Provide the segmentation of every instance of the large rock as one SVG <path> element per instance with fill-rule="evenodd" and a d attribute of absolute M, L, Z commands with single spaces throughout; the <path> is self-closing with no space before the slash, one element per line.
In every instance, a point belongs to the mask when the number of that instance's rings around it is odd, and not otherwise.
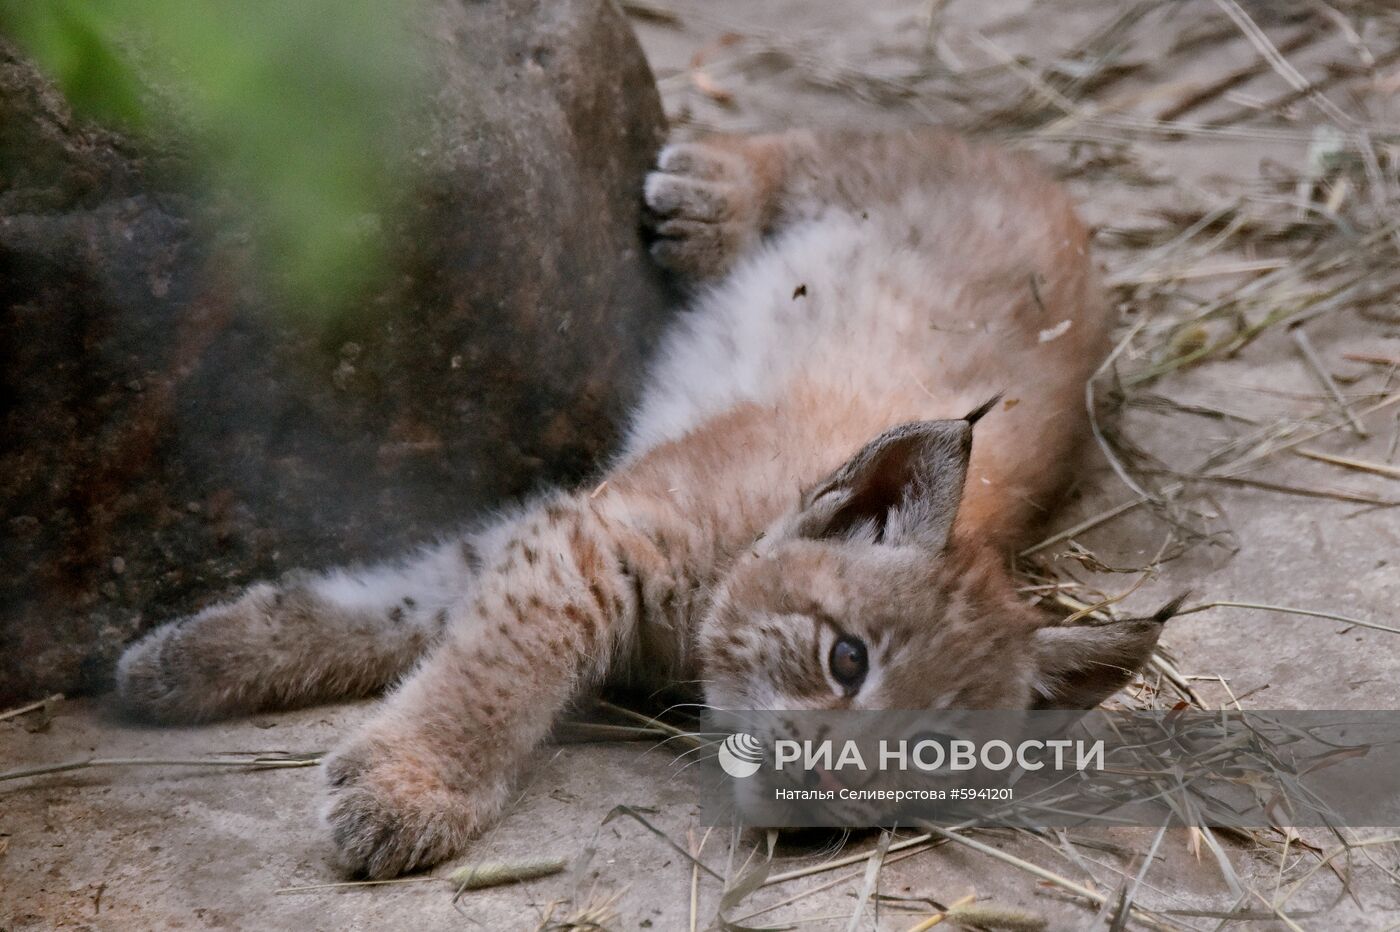
<path fill-rule="evenodd" d="M 409 138 L 422 182 L 405 217 L 385 231 L 400 261 L 391 282 L 327 324 L 277 312 L 237 251 L 196 233 L 212 206 L 164 179 L 180 177 L 180 143 L 139 143 L 81 122 L 13 48 L 0 45 L 0 500 L 0 706 L 47 692 L 101 689 L 124 642 L 155 623 L 191 611 L 252 580 L 296 568 L 378 558 L 551 480 L 577 480 L 615 443 L 646 353 L 671 303 L 639 240 L 638 191 L 665 127 L 653 80 L 625 21 L 606 0 L 440 0 L 428 13 L 434 85 L 426 137 Z"/>

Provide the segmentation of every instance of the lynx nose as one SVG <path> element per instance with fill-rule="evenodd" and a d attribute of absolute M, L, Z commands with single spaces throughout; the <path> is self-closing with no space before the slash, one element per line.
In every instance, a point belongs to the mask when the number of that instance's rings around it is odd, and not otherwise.
<path fill-rule="evenodd" d="M 808 788 L 837 792 L 847 787 L 835 773 L 819 766 L 815 766 L 807 772 L 805 782 Z"/>

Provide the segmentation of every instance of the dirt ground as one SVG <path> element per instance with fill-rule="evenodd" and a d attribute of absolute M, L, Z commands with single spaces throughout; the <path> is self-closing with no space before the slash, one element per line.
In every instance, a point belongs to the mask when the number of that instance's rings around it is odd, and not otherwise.
<path fill-rule="evenodd" d="M 1111 516 L 1025 557 L 1027 585 L 1057 584 L 1086 603 L 1127 593 L 1112 609 L 1143 611 L 1189 589 L 1191 607 L 1222 601 L 1311 610 L 1333 618 L 1240 607 L 1211 607 L 1171 621 L 1162 646 L 1206 706 L 1339 709 L 1400 708 L 1400 636 L 1363 625 L 1400 626 L 1400 533 L 1397 405 L 1400 329 L 1393 292 L 1400 247 L 1390 234 L 1400 107 L 1400 23 L 1378 3 L 1118 3 L 1101 0 L 837 3 L 832 0 L 651 0 L 630 8 L 680 134 L 818 124 L 887 127 L 938 121 L 1016 138 L 1063 172 L 1098 232 L 1099 254 L 1124 309 L 1124 345 L 1101 389 L 1112 405 L 1104 442 L 1134 486 L 1170 504 L 1147 505 L 1101 454 L 1052 530 Z M 457 864 L 550 857 L 567 859 L 566 872 L 520 885 L 454 895 L 446 880 L 417 878 L 393 885 L 289 890 L 338 881 L 316 816 L 319 776 L 313 768 L 252 771 L 194 766 L 92 768 L 0 784 L 0 929 L 94 928 L 517 929 L 563 922 L 591 904 L 615 930 L 708 928 L 723 888 L 633 819 L 602 820 L 619 804 L 638 808 L 664 834 L 731 878 L 752 842 L 698 827 L 694 785 L 670 752 L 639 743 L 561 745 L 542 754 L 512 812 Z M 1141 872 L 1134 899 L 1168 928 L 1380 929 L 1400 926 L 1400 857 L 1392 845 L 1369 848 L 1340 873 L 1315 867 L 1338 837 L 1220 839 L 1218 854 L 1183 830 L 1168 831 L 1142 874 L 1154 831 L 1106 829 L 1058 839 L 989 831 L 976 839 L 1111 898 Z M 1110 928 L 1097 906 L 998 858 L 951 843 L 885 861 L 875 898 L 853 918 L 865 861 L 768 885 L 726 913 L 740 926 L 907 929 L 967 893 L 1041 917 L 1050 929 Z M 57 703 L 46 726 L 31 714 L 0 721 L 0 770 L 97 757 L 187 759 L 234 751 L 321 752 L 365 714 L 363 706 L 332 707 L 202 728 L 151 730 L 116 721 L 98 699 Z M 874 835 L 831 846 L 780 843 L 775 875 L 870 851 Z M 1241 346 L 1228 340 L 1292 300 L 1301 311 L 1311 364 L 1295 331 L 1268 325 Z M 1337 243 L 1344 258 L 1291 292 L 1267 290 Z M 1155 674 L 1118 701 L 1169 707 L 1179 696 Z M 1181 320 L 1252 288 L 1265 295 L 1183 328 Z M 1320 124 L 1342 122 L 1358 156 L 1347 162 Z M 1350 840 L 1399 835 L 1395 829 L 1351 829 Z M 1244 911 L 1229 923 L 1181 911 Z M 1360 282 L 1340 297 L 1329 288 L 1349 273 Z M 1321 91 L 1298 92 L 1289 67 Z M 1272 46 L 1245 35 L 1256 23 Z"/>

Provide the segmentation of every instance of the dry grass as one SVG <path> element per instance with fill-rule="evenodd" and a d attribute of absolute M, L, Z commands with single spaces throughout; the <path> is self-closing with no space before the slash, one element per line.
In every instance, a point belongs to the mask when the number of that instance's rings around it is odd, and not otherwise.
<path fill-rule="evenodd" d="M 1347 488 L 1354 476 L 1396 477 L 1398 359 L 1373 353 L 1349 360 L 1366 370 L 1339 375 L 1309 334 L 1338 320 L 1379 334 L 1397 323 L 1391 300 L 1400 288 L 1400 127 L 1373 119 L 1371 103 L 1400 89 L 1400 7 L 1376 0 L 1274 2 L 1145 0 L 1098 4 L 1099 22 L 1068 44 L 1014 46 L 1016 21 L 967 26 L 955 0 L 930 0 L 918 24 L 906 23 L 874 48 L 841 57 L 799 22 L 790 30 L 759 30 L 682 0 L 627 0 L 624 8 L 655 26 L 721 35 L 696 53 L 687 68 L 659 75 L 665 99 L 684 132 L 747 129 L 742 92 L 757 81 L 796 83 L 866 106 L 1033 148 L 1072 183 L 1088 184 L 1115 204 L 1140 199 L 1170 206 L 1100 222 L 1096 238 L 1123 321 L 1120 342 L 1088 393 L 1097 441 L 1125 493 L 1120 503 L 1056 531 L 1018 557 L 1027 593 L 1066 613 L 1108 615 L 1167 563 L 1199 548 L 1233 549 L 1233 532 L 1212 491 L 1233 485 L 1287 498 L 1327 499 L 1372 509 L 1400 506 L 1400 491 Z M 1288 902 L 1309 886 L 1331 881 L 1336 897 L 1347 896 L 1353 872 L 1323 869 L 1395 840 L 1340 831 L 1326 850 L 1285 831 L 1221 833 L 1199 826 L 1155 834 L 1150 849 L 1117 854 L 1134 866 L 1116 886 L 1078 880 L 942 827 L 871 850 L 767 876 L 763 888 L 855 865 L 867 865 L 749 913 L 779 925 L 801 920 L 805 899 L 844 884 L 858 913 L 877 902 L 878 867 L 952 841 L 1087 902 L 1098 928 L 1211 929 L 1233 922 L 1300 928 Z M 1269 418 L 1198 402 L 1176 402 L 1159 386 L 1188 370 L 1238 355 L 1274 332 L 1285 332 L 1318 387 L 1299 413 Z M 1235 902 L 1229 909 L 1150 909 L 1140 903 L 1163 838 L 1180 840 L 1216 865 Z M 1254 183 L 1205 186 L 1170 170 L 1178 155 L 1213 144 L 1304 148 L 1303 159 L 1266 159 Z M 1210 425 L 1227 437 L 1194 462 L 1166 462 L 1126 429 L 1125 412 L 1145 409 Z M 1199 690 L 1207 685 L 1240 704 L 1227 678 L 1182 673 L 1166 655 L 1120 701 L 1131 708 L 1211 707 Z M 1156 517 L 1162 543 L 1146 565 L 1116 566 L 1090 549 L 1090 533 L 1141 510 Z M 1287 613 L 1400 634 L 1397 628 L 1346 614 L 1339 606 L 1267 604 L 1212 592 L 1182 610 L 1185 614 L 1230 609 Z M 1094 839 L 1063 837 L 1052 847 L 1082 877 L 1093 877 L 1086 854 Z M 1290 458 L 1313 461 L 1315 482 L 1281 482 L 1270 469 Z M 1275 889 L 1253 887 L 1235 866 L 1242 857 L 1273 866 Z M 1385 457 L 1351 452 L 1376 432 L 1391 438 Z M 1120 572 L 1137 580 L 1107 592 L 1096 580 Z"/>

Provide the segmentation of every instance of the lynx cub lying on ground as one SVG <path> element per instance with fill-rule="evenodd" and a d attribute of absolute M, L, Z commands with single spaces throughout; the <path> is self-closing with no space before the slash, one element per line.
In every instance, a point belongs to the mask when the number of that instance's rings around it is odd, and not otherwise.
<path fill-rule="evenodd" d="M 704 285 L 662 348 L 624 452 L 598 489 L 548 495 L 489 526 L 391 567 L 329 573 L 250 589 L 239 599 L 154 631 L 121 659 L 118 688 L 126 706 L 152 719 L 193 720 L 369 694 L 404 679 L 367 726 L 327 761 L 330 829 L 344 865 L 375 878 L 451 857 L 502 809 L 516 773 L 572 698 L 606 681 L 648 686 L 699 683 L 707 703 L 724 709 L 1092 707 L 1118 687 L 1149 657 L 1161 625 L 1144 619 L 1094 627 L 1060 627 L 1013 592 L 1005 560 L 1063 489 L 1085 428 L 1084 385 L 1104 355 L 1111 319 L 1088 260 L 1086 235 L 1063 192 L 1024 160 L 933 131 L 881 136 L 800 132 L 676 145 L 664 149 L 644 191 L 657 223 L 656 259 Z"/>

